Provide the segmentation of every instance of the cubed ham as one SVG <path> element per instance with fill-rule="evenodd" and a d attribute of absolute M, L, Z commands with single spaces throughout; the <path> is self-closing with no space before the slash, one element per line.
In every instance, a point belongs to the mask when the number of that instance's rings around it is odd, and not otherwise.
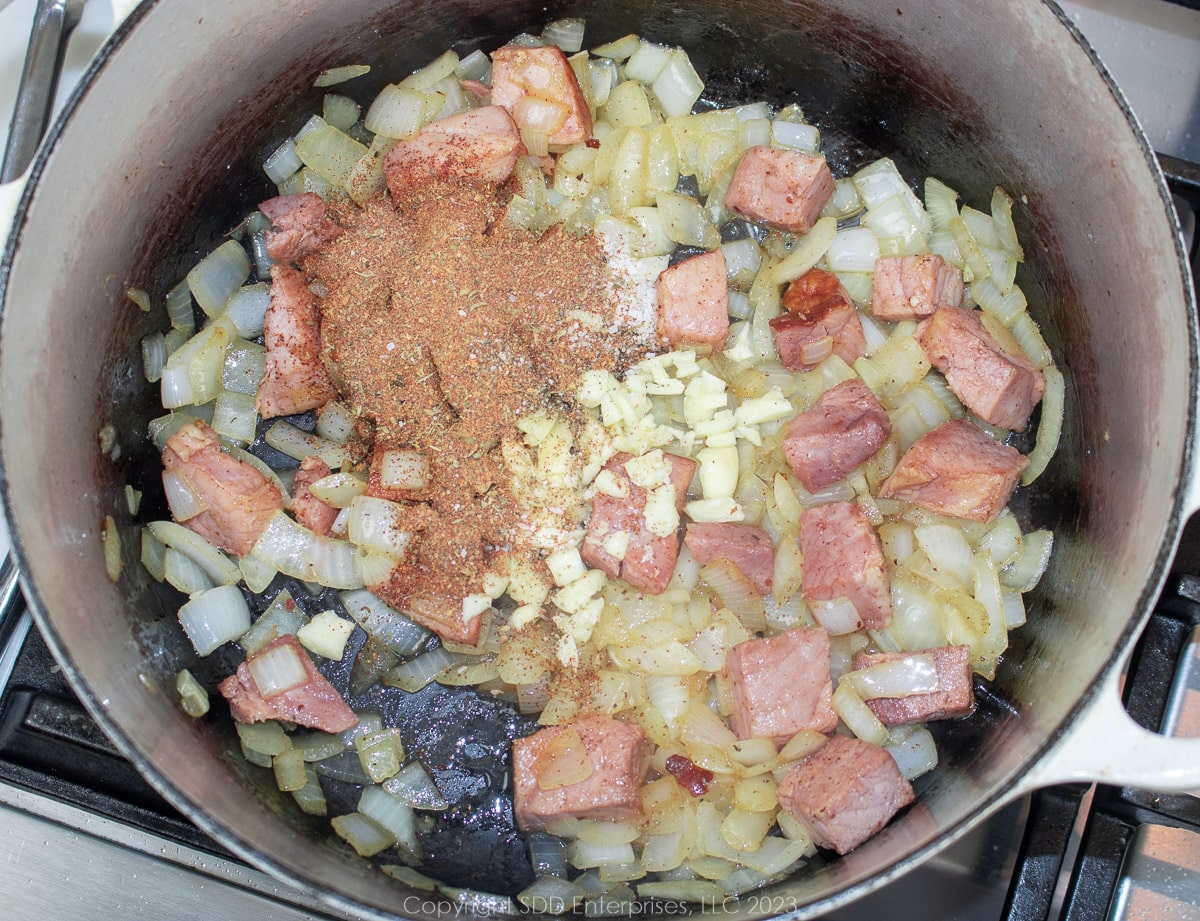
<path fill-rule="evenodd" d="M 806 233 L 812 228 L 834 192 L 834 179 L 824 158 L 786 149 L 755 146 L 747 150 L 738 164 L 724 199 L 724 207 L 751 221 L 789 232 Z"/>
<path fill-rule="evenodd" d="M 446 180 L 461 179 L 489 183 L 501 183 L 508 179 L 524 149 L 517 126 L 505 108 L 493 105 L 466 111 L 427 125 L 414 138 L 397 142 L 385 157 L 383 167 L 387 186 L 393 196 L 399 198 L 407 191 L 435 179 Z"/>
<path fill-rule="evenodd" d="M 429 594 L 417 597 L 411 596 L 396 604 L 399 610 L 416 622 L 438 634 L 441 639 L 464 645 L 474 645 L 478 642 L 483 622 L 482 614 L 469 617 L 464 615 L 462 601 L 457 598 Z M 385 592 L 375 592 L 386 601 L 393 602 Z"/>
<path fill-rule="evenodd" d="M 1041 400 L 1045 385 L 1042 373 L 1029 362 L 1014 341 L 1011 348 L 1004 348 L 986 328 L 979 311 L 955 307 L 944 307 L 937 310 L 917 331 L 918 341 L 933 366 L 943 373 L 950 388 L 967 407 L 991 424 L 1009 429 L 1024 430 L 1036 404 Z"/>
<path fill-rule="evenodd" d="M 278 487 L 260 471 L 224 452 L 217 434 L 202 420 L 184 426 L 169 438 L 162 453 L 163 467 L 182 479 L 192 494 L 206 506 L 205 510 L 180 522 L 215 545 L 239 556 L 249 553 L 273 514 L 282 507 L 283 499 Z"/>
<path fill-rule="evenodd" d="M 730 560 L 762 596 L 771 592 L 774 572 L 774 548 L 771 538 L 764 529 L 751 525 L 738 523 L 708 523 L 692 522 L 687 525 L 683 542 L 702 566 L 724 559 Z"/>
<path fill-rule="evenodd" d="M 899 810 L 914 801 L 913 791 L 886 750 L 858 739 L 835 735 L 820 749 L 788 773 L 778 788 L 777 795 L 782 808 L 808 829 L 816 845 L 846 854 L 879 832 Z"/>
<path fill-rule="evenodd" d="M 608 820 L 620 822 L 636 821 L 642 816 L 641 788 L 648 767 L 650 748 L 641 727 L 593 713 L 577 717 L 564 724 L 545 728 L 530 736 L 513 740 L 514 810 L 517 826 L 526 831 L 543 829 L 550 821 L 567 817 Z M 543 789 L 539 782 L 549 766 L 543 755 L 555 740 L 567 730 L 577 733 L 591 765 L 591 775 L 576 783 Z"/>
<path fill-rule="evenodd" d="M 272 221 L 273 229 L 266 234 L 266 247 L 268 255 L 276 262 L 285 263 L 295 262 L 316 251 L 339 237 L 344 229 L 328 218 L 324 200 L 314 192 L 274 197 L 261 203 L 258 209 Z"/>
<path fill-rule="evenodd" d="M 358 725 L 358 718 L 324 676 L 320 674 L 294 635 L 286 634 L 266 645 L 238 665 L 236 673 L 220 683 L 217 689 L 228 700 L 234 720 L 249 723 L 273 720 L 289 722 L 330 733 L 338 733 Z M 308 676 L 305 683 L 265 699 L 254 680 L 249 663 L 273 650 L 285 646 L 293 649 Z"/>
<path fill-rule="evenodd" d="M 989 523 L 1003 510 L 1028 462 L 1027 458 L 1011 447 L 997 443 L 966 420 L 951 420 L 920 438 L 909 448 L 880 489 L 880 497 L 900 499 L 941 514 Z"/>
<path fill-rule="evenodd" d="M 662 594 L 671 578 L 678 555 L 680 541 L 678 531 L 666 536 L 656 535 L 648 529 L 645 518 L 647 490 L 633 483 L 623 467 L 632 455 L 622 453 L 614 456 L 604 467 L 626 486 L 629 495 L 623 498 L 599 493 L 593 498 L 591 515 L 580 554 L 589 567 L 602 570 L 613 579 L 622 579 L 636 589 L 651 594 Z M 696 461 L 669 454 L 663 454 L 671 465 L 670 483 L 674 487 L 677 511 L 681 513 L 689 484 L 696 469 Z M 605 546 L 612 536 L 621 533 L 629 535 L 622 557 L 617 558 Z"/>
<path fill-rule="evenodd" d="M 882 320 L 893 321 L 910 318 L 923 318 L 932 315 L 938 308 L 946 306 L 957 307 L 961 305 L 963 292 L 962 272 L 938 255 L 925 254 L 882 258 L 876 260 L 873 277 L 871 309 L 872 315 Z"/>
<path fill-rule="evenodd" d="M 868 700 L 867 704 L 884 725 L 889 727 L 960 716 L 970 713 L 974 706 L 970 653 L 969 646 L 959 645 L 930 648 L 916 653 L 870 653 L 862 650 L 853 658 L 853 669 L 858 670 L 885 663 L 902 660 L 915 654 L 928 655 L 933 659 L 937 675 L 939 691 L 915 694 L 897 698 L 879 698 Z"/>
<path fill-rule="evenodd" d="M 660 274 L 656 286 L 658 305 L 658 335 L 670 346 L 682 344 L 710 345 L 716 352 L 723 348 L 729 325 L 729 305 L 725 256 L 721 249 L 691 257 L 668 268 Z"/>
<path fill-rule="evenodd" d="M 802 729 L 809 729 L 824 733 L 833 732 L 839 720 L 831 705 L 830 642 L 828 634 L 821 628 L 797 628 L 772 637 L 751 639 L 738 644 L 728 653 L 727 661 L 733 704 L 730 722 L 739 739 L 770 737 L 780 746 Z"/>
<path fill-rule="evenodd" d="M 810 409 L 794 417 L 788 425 L 782 445 L 783 452 L 796 476 L 809 492 L 817 492 L 845 478 L 862 463 L 871 458 L 888 439 L 891 429 L 889 417 L 865 383 L 860 378 L 853 378 L 837 385 L 824 393 Z"/>
<path fill-rule="evenodd" d="M 556 107 L 561 112 L 559 124 L 549 132 L 548 143 L 557 146 L 566 146 L 592 138 L 592 118 L 585 98 L 569 62 L 561 49 L 552 45 L 533 47 L 505 45 L 492 54 L 492 104 L 508 109 L 519 127 L 541 123 L 541 118 L 554 109 L 544 109 L 547 103 Z"/>
<path fill-rule="evenodd" d="M 284 416 L 316 408 L 337 396 L 337 391 L 321 359 L 320 320 L 317 299 L 303 274 L 287 265 L 274 265 L 271 269 L 271 286 L 268 306 L 264 316 L 264 344 L 266 348 L 266 372 L 256 395 L 256 408 L 263 418 Z"/>
<path fill-rule="evenodd" d="M 331 468 L 316 456 L 310 456 L 303 461 L 294 476 L 292 490 L 292 509 L 297 521 L 316 533 L 322 535 L 328 535 L 338 514 L 339 510 L 316 498 L 309 490 L 310 485 L 331 474 Z"/>
<path fill-rule="evenodd" d="M 832 353 L 849 364 L 866 354 L 866 342 L 861 322 L 852 300 L 835 274 L 814 268 L 790 284 L 784 291 L 782 302 L 785 313 L 769 321 L 782 364 L 792 371 L 809 371 Z"/>
<path fill-rule="evenodd" d="M 854 502 L 839 502 L 807 508 L 800 517 L 800 540 L 803 558 L 802 595 L 809 602 L 849 599 L 866 627 L 875 630 L 884 628 L 891 622 L 893 611 L 889 580 L 884 567 L 884 559 L 879 537 L 861 506 Z"/>

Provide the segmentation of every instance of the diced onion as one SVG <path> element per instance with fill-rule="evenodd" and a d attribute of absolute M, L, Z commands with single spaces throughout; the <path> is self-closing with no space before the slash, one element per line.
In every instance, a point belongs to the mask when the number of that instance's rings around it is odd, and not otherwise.
<path fill-rule="evenodd" d="M 385 680 L 386 684 L 400 688 L 411 693 L 415 693 L 434 681 L 442 672 L 461 661 L 461 657 L 443 647 L 439 647 L 391 670 Z"/>
<path fill-rule="evenodd" d="M 227 300 L 222 315 L 229 318 L 240 336 L 247 339 L 253 339 L 263 334 L 263 319 L 269 302 L 270 290 L 269 285 L 262 283 L 254 283 L 236 289 Z"/>
<path fill-rule="evenodd" d="M 335 443 L 345 443 L 354 432 L 355 416 L 346 404 L 338 400 L 334 400 L 327 403 L 318 410 L 316 426 L 316 431 L 319 436 Z"/>
<path fill-rule="evenodd" d="M 191 333 L 195 328 L 195 320 L 191 293 L 186 278 L 169 291 L 166 297 L 166 306 L 168 315 L 172 328 L 182 330 Z"/>
<path fill-rule="evenodd" d="M 268 701 L 279 695 L 309 682 L 308 673 L 295 647 L 288 644 L 282 644 L 273 648 L 262 651 L 247 660 L 247 666 L 258 690 L 263 699 Z"/>
<path fill-rule="evenodd" d="M 688 114 L 703 92 L 704 84 L 694 69 L 686 52 L 680 49 L 673 49 L 669 54 L 665 64 L 651 83 L 651 88 L 663 111 L 668 116 L 683 116 Z"/>
<path fill-rule="evenodd" d="M 722 606 L 730 610 L 750 632 L 762 631 L 766 626 L 765 616 L 762 600 L 754 586 L 729 559 L 719 559 L 700 570 L 699 577 L 719 598 Z"/>
<path fill-rule="evenodd" d="M 517 895 L 517 900 L 531 912 L 544 913 L 554 915 L 564 914 L 572 910 L 576 904 L 587 896 L 587 891 L 562 877 L 544 875 L 537 879 Z"/>
<path fill-rule="evenodd" d="M 271 153 L 263 163 L 263 170 L 271 181 L 278 184 L 294 174 L 301 168 L 302 164 L 296 153 L 295 141 L 289 137 L 277 148 Z"/>
<path fill-rule="evenodd" d="M 418 851 L 415 820 L 412 807 L 380 786 L 366 786 L 362 792 L 358 806 L 358 811 L 389 831 L 400 846 L 412 852 Z"/>
<path fill-rule="evenodd" d="M 380 486 L 389 489 L 410 489 L 417 490 L 426 488 L 430 482 L 430 468 L 428 456 L 421 452 L 410 450 L 388 450 L 383 453 L 380 466 Z"/>
<path fill-rule="evenodd" d="M 889 740 L 889 733 L 873 712 L 848 684 L 839 684 L 832 697 L 832 707 L 842 720 L 858 738 L 875 745 L 883 745 Z"/>
<path fill-rule="evenodd" d="M 348 509 L 354 498 L 365 493 L 368 484 L 363 480 L 350 473 L 341 472 L 332 474 L 314 482 L 308 487 L 311 494 L 321 501 L 334 508 L 341 509 Z"/>
<path fill-rule="evenodd" d="M 826 256 L 830 269 L 837 272 L 870 272 L 874 270 L 875 264 L 880 255 L 879 242 L 873 231 L 866 227 L 852 227 L 838 231 L 828 246 Z"/>
<path fill-rule="evenodd" d="M 361 588 L 362 582 L 356 573 L 354 549 L 349 543 L 320 536 L 292 520 L 283 511 L 277 511 L 268 522 L 252 551 L 255 556 L 285 574 L 332 588 L 343 589 Z"/>
<path fill-rule="evenodd" d="M 1065 407 L 1065 383 L 1063 374 L 1051 363 L 1043 369 L 1045 388 L 1041 408 L 1041 413 L 1034 450 L 1028 456 L 1028 465 L 1022 475 L 1022 485 L 1028 485 L 1036 480 L 1046 468 L 1057 449 L 1060 439 Z"/>
<path fill-rule="evenodd" d="M 938 762 L 936 745 L 932 736 L 927 729 L 917 728 L 900 740 L 891 740 L 883 746 L 892 756 L 905 779 L 910 781 L 935 768 Z"/>
<path fill-rule="evenodd" d="M 838 232 L 836 218 L 825 216 L 820 218 L 810 231 L 801 240 L 788 256 L 773 268 L 772 275 L 777 285 L 792 281 L 808 272 L 829 250 L 831 266 L 834 261 L 831 248 L 840 235 L 849 231 Z M 859 269 L 865 272 L 874 267 L 873 261 L 869 269 Z"/>
<path fill-rule="evenodd" d="M 371 819 L 356 812 L 332 818 L 330 823 L 336 833 L 350 844 L 360 856 L 367 857 L 375 855 L 395 844 L 395 836 Z"/>
<path fill-rule="evenodd" d="M 396 558 L 402 557 L 413 538 L 413 533 L 402 528 L 403 510 L 398 503 L 372 496 L 360 495 L 351 500 L 348 524 L 348 538 L 351 543 L 370 551 L 385 553 Z"/>
<path fill-rule="evenodd" d="M 180 698 L 181 709 L 190 717 L 197 718 L 204 716 L 208 711 L 210 706 L 208 694 L 204 688 L 195 678 L 189 670 L 185 668 L 177 673 L 175 686 Z"/>
<path fill-rule="evenodd" d="M 219 585 L 232 585 L 238 582 L 241 577 L 239 568 L 220 550 L 200 535 L 183 526 L 171 521 L 158 521 L 149 523 L 148 528 L 159 541 L 185 555 L 197 564 Z"/>
<path fill-rule="evenodd" d="M 449 804 L 444 798 L 432 779 L 419 762 L 414 761 L 405 767 L 398 773 L 384 782 L 383 788 L 397 800 L 415 809 L 439 811 L 449 808 Z"/>
<path fill-rule="evenodd" d="M 348 458 L 347 452 L 344 447 L 282 421 L 277 421 L 264 433 L 264 439 L 268 445 L 297 460 L 302 460 L 314 454 L 332 468 L 340 467 Z"/>
<path fill-rule="evenodd" d="M 346 65 L 332 68 L 321 71 L 315 79 L 313 85 L 317 87 L 325 87 L 338 84 L 366 74 L 371 70 L 370 65 L 361 64 L 357 65 Z"/>
<path fill-rule="evenodd" d="M 183 628 L 199 655 L 206 656 L 225 643 L 238 639 L 249 629 L 251 623 L 249 609 L 240 589 L 232 584 L 210 589 L 194 596 L 179 609 L 178 616 Z"/>
<path fill-rule="evenodd" d="M 185 555 L 171 548 L 165 548 L 163 555 L 163 576 L 166 582 L 184 594 L 190 595 L 213 587 L 213 581 L 200 567 Z"/>
<path fill-rule="evenodd" d="M 153 383 L 159 381 L 168 356 L 164 336 L 157 332 L 143 338 L 141 342 L 141 349 L 144 375 L 147 382 Z"/>
<path fill-rule="evenodd" d="M 863 701 L 880 698 L 896 698 L 935 692 L 940 688 L 935 661 L 930 655 L 913 654 L 898 660 L 882 663 L 846 673 L 841 676 L 840 683 L 851 687 Z"/>
<path fill-rule="evenodd" d="M 1024 536 L 1019 557 L 999 572 L 1001 581 L 1006 588 L 1022 593 L 1030 591 L 1035 587 L 1048 566 L 1053 544 L 1053 533 L 1047 530 L 1032 532 Z"/>
<path fill-rule="evenodd" d="M 533 773 L 539 789 L 547 791 L 579 783 L 589 778 L 595 770 L 584 742 L 575 729 L 568 727 L 557 734 L 539 755 L 533 767 Z M 575 863 L 578 868 L 585 869 L 583 865 Z"/>
<path fill-rule="evenodd" d="M 585 28 L 585 20 L 581 18 L 566 18 L 548 23 L 544 28 L 541 37 L 546 44 L 556 45 L 568 54 L 576 54 L 582 47 Z"/>
<path fill-rule="evenodd" d="M 223 244 L 199 262 L 188 274 L 187 279 L 189 290 L 202 310 L 211 317 L 219 314 L 232 293 L 246 281 L 250 272 L 250 263 L 244 247 L 238 241 L 230 240 Z"/>
<path fill-rule="evenodd" d="M 815 620 L 832 636 L 837 636 L 852 633 L 862 628 L 864 622 L 850 598 L 840 597 L 832 600 L 809 600 L 809 608 Z"/>

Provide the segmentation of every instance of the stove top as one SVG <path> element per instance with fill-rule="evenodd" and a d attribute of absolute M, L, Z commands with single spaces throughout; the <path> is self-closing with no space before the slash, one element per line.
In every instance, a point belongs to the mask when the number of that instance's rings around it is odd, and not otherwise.
<path fill-rule="evenodd" d="M 311 895 L 285 886 L 224 850 L 173 810 L 115 750 L 79 704 L 32 624 L 18 593 L 0 596 L 0 894 L 5 918 L 127 918 L 141 911 L 160 915 L 165 904 L 177 919 L 307 919 L 341 917 Z M 968 921 L 1200 919 L 1200 797 L 1156 795 L 1133 789 L 1068 785 L 1042 791 L 1005 807 L 948 850 L 876 893 L 828 916 L 838 921 L 886 917 L 894 921 Z M 1062 4 L 1121 82 L 1161 158 L 1187 225 L 1200 209 L 1200 5 L 1152 0 L 1082 0 Z M 1131 661 L 1126 683 L 1126 705 L 1139 724 L 1171 734 L 1200 736 L 1200 520 L 1186 529 L 1171 579 Z M 0 112 L 9 112 L 36 0 L 0 1 Z M 69 46 L 60 103 L 112 26 L 112 9 L 107 0 L 91 0 Z M 8 547 L 0 526 L 0 554 Z"/>

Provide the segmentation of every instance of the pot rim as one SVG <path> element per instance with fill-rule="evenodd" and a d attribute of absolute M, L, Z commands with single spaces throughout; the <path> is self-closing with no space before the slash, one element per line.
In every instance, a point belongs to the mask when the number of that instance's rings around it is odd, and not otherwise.
<path fill-rule="evenodd" d="M 969 812 L 929 841 L 868 878 L 774 917 L 791 921 L 836 909 L 889 883 L 952 844 L 1002 806 L 1035 790 L 1039 785 L 1035 770 L 1085 716 L 1115 670 L 1121 668 L 1149 617 L 1167 577 L 1186 518 L 1194 510 L 1187 507 L 1189 488 L 1200 491 L 1200 453 L 1197 448 L 1200 383 L 1200 352 L 1195 285 L 1165 177 L 1143 128 L 1116 82 L 1078 28 L 1054 0 L 1032 0 L 1048 9 L 1087 55 L 1125 119 L 1155 183 L 1168 222 L 1173 226 L 1176 257 L 1184 283 L 1183 293 L 1188 316 L 1189 391 L 1193 397 L 1187 411 L 1185 442 L 1165 533 L 1145 585 L 1126 624 L 1100 668 L 1097 677 L 1025 763 L 1009 776 L 1010 784 L 999 784 L 978 799 Z M 125 757 L 166 801 L 221 845 L 296 889 L 321 899 L 338 910 L 374 921 L 385 921 L 402 915 L 382 912 L 334 889 L 318 887 L 283 864 L 268 856 L 181 791 L 169 777 L 159 772 L 124 730 L 85 681 L 62 642 L 35 582 L 20 531 L 9 525 L 13 553 L 21 576 L 21 587 L 36 624 L 82 703 Z M 162 0 L 141 0 L 110 34 L 88 66 L 46 136 L 22 182 L 23 186 L 0 258 L 0 320 L 6 307 L 9 276 L 39 181 L 76 108 L 128 36 Z M 7 522 L 14 520 L 9 475 L 0 451 L 0 507 Z M 0 335 L 0 362 L 4 356 L 3 339 Z M 0 441 L 5 431 L 0 418 Z"/>

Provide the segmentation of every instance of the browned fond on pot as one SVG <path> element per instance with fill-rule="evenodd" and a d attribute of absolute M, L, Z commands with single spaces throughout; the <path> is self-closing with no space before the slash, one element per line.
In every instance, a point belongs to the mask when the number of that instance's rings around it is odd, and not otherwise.
<path fill-rule="evenodd" d="M 0 429 L 6 508 L 38 620 L 87 704 L 165 794 L 223 842 L 299 883 L 367 914 L 431 915 L 338 846 L 239 759 L 229 728 L 189 722 L 167 692 L 176 669 L 194 660 L 172 617 L 176 601 L 137 571 L 135 535 L 119 492 L 127 478 L 148 486 L 156 459 L 141 433 L 158 403 L 141 381 L 136 344 L 151 322 L 121 299 L 126 282 L 149 286 L 157 299 L 247 208 L 270 193 L 256 167 L 274 142 L 320 104 L 311 76 L 324 66 L 363 61 L 377 65 L 368 79 L 347 88 L 364 102 L 392 75 L 423 64 L 446 46 L 491 48 L 517 31 L 567 13 L 588 16 L 588 45 L 633 32 L 688 47 L 715 103 L 757 99 L 800 103 L 823 130 L 834 169 L 841 173 L 882 152 L 892 155 L 911 179 L 935 174 L 982 206 L 998 181 L 1018 198 L 1017 223 L 1029 258 L 1019 279 L 1068 378 L 1068 413 L 1059 457 L 1020 508 L 1026 526 L 1056 529 L 1055 558 L 993 687 L 983 692 L 977 718 L 942 729 L 943 768 L 917 783 L 919 803 L 883 833 L 843 860 L 816 860 L 771 892 L 813 914 L 879 883 L 937 849 L 1005 798 L 1133 634 L 1159 582 L 1179 527 L 1178 483 L 1190 453 L 1196 341 L 1188 293 L 1159 180 L 1111 90 L 1050 7 L 1037 2 L 932 0 L 884 6 L 873 1 L 715 3 L 439 3 L 174 0 L 142 5 L 99 65 L 39 163 L 5 263 L 3 327 L 0 331 Z M 104 514 L 115 514 L 125 537 L 126 574 L 115 587 L 105 577 L 96 534 Z M 95 432 L 106 421 L 123 431 L 120 462 L 98 459 Z M 746 902 L 730 913 L 755 914 Z"/>

